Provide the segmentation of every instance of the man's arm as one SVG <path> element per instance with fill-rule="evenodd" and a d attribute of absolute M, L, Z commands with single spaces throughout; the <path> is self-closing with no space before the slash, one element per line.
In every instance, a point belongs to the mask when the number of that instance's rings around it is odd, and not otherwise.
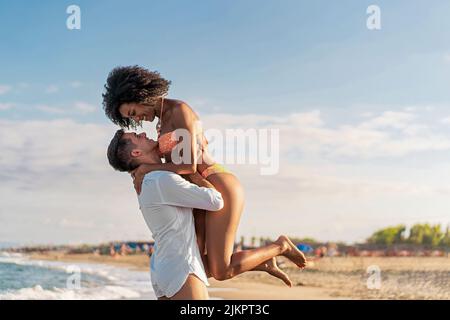
<path fill-rule="evenodd" d="M 161 193 L 161 199 L 164 204 L 192 208 L 203 209 L 209 211 L 217 211 L 223 208 L 224 202 L 220 193 L 207 181 L 200 177 L 193 175 L 191 178 L 193 182 L 200 184 L 200 186 L 189 182 L 177 174 L 167 172 L 167 173 L 158 180 L 160 195 Z"/>

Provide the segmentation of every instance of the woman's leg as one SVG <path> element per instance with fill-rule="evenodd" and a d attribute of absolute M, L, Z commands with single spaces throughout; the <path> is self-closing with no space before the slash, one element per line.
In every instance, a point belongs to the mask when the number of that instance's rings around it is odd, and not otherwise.
<path fill-rule="evenodd" d="M 240 220 L 244 205 L 244 192 L 237 178 L 230 174 L 226 173 L 211 174 L 207 179 L 222 195 L 224 202 L 224 207 L 219 211 L 206 213 L 206 244 L 208 260 L 208 266 L 211 276 L 218 280 L 223 280 L 229 278 L 228 275 L 230 273 L 231 259 L 234 249 L 235 237 Z"/>
<path fill-rule="evenodd" d="M 275 257 L 274 257 L 257 266 L 253 269 L 249 270 L 250 271 L 258 271 L 265 272 L 272 276 L 281 280 L 288 286 L 291 287 L 292 283 L 288 275 L 279 268 Z M 208 263 L 208 259 L 207 255 L 203 255 L 202 258 L 206 273 L 208 278 L 212 277 L 207 268 Z"/>
<path fill-rule="evenodd" d="M 205 227 L 206 221 L 206 212 L 203 210 L 194 208 L 193 210 L 195 225 L 197 242 L 206 274 L 209 279 L 211 277 L 208 266 L 208 259 L 206 253 L 205 241 L 206 233 Z M 278 278 L 284 282 L 288 286 L 293 286 L 288 276 L 283 271 L 279 269 L 275 257 L 264 262 L 250 271 L 261 271 L 265 272 L 274 277 Z"/>
<path fill-rule="evenodd" d="M 275 257 L 273 257 L 273 258 L 259 265 L 250 271 L 262 271 L 267 273 L 272 276 L 277 278 L 283 281 L 287 286 L 292 287 L 292 283 L 288 275 L 280 269 L 279 268 Z"/>
<path fill-rule="evenodd" d="M 194 208 L 193 211 L 194 218 L 195 228 L 197 243 L 204 267 L 207 277 L 210 278 L 211 276 L 209 272 L 207 256 L 206 255 L 206 216 L 207 212 L 205 210 Z"/>
<path fill-rule="evenodd" d="M 205 253 L 205 249 L 206 225 L 206 211 L 201 209 L 195 208 L 194 207 L 193 212 L 195 228 L 197 243 L 199 248 L 200 254 L 204 254 Z"/>
<path fill-rule="evenodd" d="M 236 233 L 244 205 L 244 193 L 239 181 L 234 175 L 226 173 L 218 173 L 209 176 L 208 179 L 221 194 L 224 200 L 224 207 L 221 211 L 206 213 L 206 243 L 209 273 L 217 280 L 224 280 L 229 279 L 241 273 L 252 270 L 276 256 L 280 255 L 284 255 L 303 269 L 306 261 L 304 256 L 287 237 L 282 236 L 275 242 L 269 245 L 255 249 L 241 251 L 233 253 Z"/>
<path fill-rule="evenodd" d="M 183 286 L 175 295 L 170 298 L 170 300 L 208 300 L 209 298 L 208 292 L 204 283 L 198 277 L 193 274 L 189 274 L 187 279 Z"/>

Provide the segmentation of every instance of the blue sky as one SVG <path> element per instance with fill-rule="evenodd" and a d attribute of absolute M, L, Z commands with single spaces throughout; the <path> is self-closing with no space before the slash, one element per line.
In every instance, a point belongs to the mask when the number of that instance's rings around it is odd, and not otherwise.
<path fill-rule="evenodd" d="M 197 1 L 193 2 L 171 1 L 78 1 L 82 14 L 82 29 L 71 31 L 65 28 L 66 8 L 72 1 L 49 1 L 45 4 L 31 4 L 27 1 L 1 2 L 0 10 L 2 49 L 0 54 L 3 82 L 16 83 L 24 82 L 43 85 L 62 85 L 75 81 L 86 83 L 85 87 L 75 90 L 63 90 L 57 95 L 46 95 L 38 90 L 15 97 L 26 104 L 38 100 L 44 103 L 67 103 L 81 94 L 92 104 L 100 104 L 99 92 L 109 70 L 116 65 L 140 64 L 159 71 L 173 82 L 172 95 L 181 97 L 202 96 L 228 112 L 241 113 L 252 111 L 268 113 L 287 112 L 314 106 L 346 109 L 354 105 L 446 103 L 450 97 L 447 84 L 450 79 L 447 68 L 441 68 L 443 55 L 449 51 L 450 23 L 445 15 L 450 9 L 449 1 L 435 1 L 431 7 L 424 1 L 378 1 L 382 11 L 382 30 L 378 32 L 369 31 L 365 26 L 366 10 L 371 1 L 344 1 L 334 4 L 324 1 L 283 1 L 282 5 L 275 1 Z"/>
<path fill-rule="evenodd" d="M 292 197 L 306 201 L 300 203 L 287 201 L 281 193 L 272 195 L 273 210 L 306 212 L 304 216 L 291 215 L 286 219 L 298 219 L 298 233 L 328 240 L 358 241 L 384 223 L 431 221 L 448 223 L 448 191 L 450 123 L 449 103 L 450 99 L 450 2 L 444 1 L 363 1 L 204 1 L 55 1 L 44 2 L 14 1 L 0 3 L 0 120 L 3 124 L 3 158 L 0 163 L 4 178 L 0 185 L 11 194 L 0 213 L 1 226 L 16 231 L 0 233 L 0 241 L 31 242 L 99 241 L 115 237 L 132 238 L 149 236 L 137 214 L 132 191 L 118 188 L 131 200 L 120 207 L 135 214 L 128 234 L 120 229 L 123 217 L 116 210 L 92 222 L 81 221 L 75 210 L 65 216 L 60 214 L 69 203 L 85 198 L 86 218 L 99 210 L 106 211 L 96 199 L 87 197 L 97 185 L 90 179 L 103 179 L 129 187 L 127 178 L 104 168 L 103 149 L 114 129 L 101 110 L 101 94 L 107 74 L 114 66 L 138 64 L 159 72 L 173 82 L 169 97 L 184 100 L 197 110 L 208 125 L 226 129 L 229 118 L 243 127 L 257 127 L 259 117 L 272 124 L 282 123 L 282 165 L 290 170 L 271 179 L 252 176 L 252 169 L 234 168 L 249 189 L 246 215 L 241 224 L 241 234 L 272 235 L 285 230 L 289 223 L 270 229 L 273 213 L 255 204 L 266 191 L 258 189 L 263 185 L 295 181 L 299 187 L 292 190 Z M 54 182 L 59 174 L 73 182 L 58 205 L 49 204 L 55 191 L 47 185 L 43 190 L 37 181 Z M 366 28 L 366 8 L 375 3 L 381 8 L 381 31 L 371 31 Z M 68 30 L 66 9 L 71 3 L 81 7 L 81 30 Z M 75 146 L 66 150 L 56 143 L 42 144 L 45 137 L 61 139 Z M 41 227 L 31 230 L 14 212 L 18 210 Z M 254 223 L 258 210 L 266 210 L 259 226 Z M 14 209 L 22 198 L 21 191 L 29 195 L 29 201 Z M 332 223 L 339 220 L 342 226 L 324 226 L 323 220 Z M 83 154 L 93 155 L 90 161 L 78 161 Z M 100 236 L 94 239 L 87 230 L 95 230 Z M 88 135 L 89 139 L 76 136 L 76 130 Z M 109 230 L 96 227 L 109 221 Z M 100 170 L 93 173 L 85 166 L 92 165 Z M 96 139 L 89 136 L 88 129 L 97 133 Z M 366 189 L 369 196 L 358 194 Z M 91 141 L 99 142 L 94 150 Z M 286 232 L 297 233 L 294 227 Z M 292 142 L 292 135 L 300 138 Z"/>

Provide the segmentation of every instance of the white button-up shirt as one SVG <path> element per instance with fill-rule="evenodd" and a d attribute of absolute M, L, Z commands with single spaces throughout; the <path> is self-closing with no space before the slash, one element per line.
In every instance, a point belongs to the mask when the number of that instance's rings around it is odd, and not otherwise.
<path fill-rule="evenodd" d="M 164 295 L 170 296 L 176 293 L 184 283 L 189 273 L 194 273 L 208 286 L 208 282 L 197 243 L 192 208 L 197 208 L 212 211 L 220 210 L 224 204 L 221 194 L 215 189 L 200 187 L 187 181 L 179 175 L 168 171 L 154 171 L 144 176 L 141 193 L 138 198 L 141 211 L 155 241 L 154 252 L 151 258 L 151 271 L 152 283 L 162 290 Z"/>

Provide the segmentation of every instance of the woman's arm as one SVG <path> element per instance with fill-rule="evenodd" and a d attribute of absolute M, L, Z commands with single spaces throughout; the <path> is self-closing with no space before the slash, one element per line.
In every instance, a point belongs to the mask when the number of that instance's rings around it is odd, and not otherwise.
<path fill-rule="evenodd" d="M 152 171 L 162 170 L 163 171 L 169 171 L 182 175 L 187 175 L 192 174 L 196 172 L 196 168 L 193 168 L 192 165 L 188 164 L 174 164 L 170 162 L 169 163 L 153 164 L 142 164 L 134 171 L 135 175 L 140 174 L 143 176 L 148 173 Z"/>
<path fill-rule="evenodd" d="M 195 184 L 200 187 L 204 187 L 216 190 L 216 188 L 207 180 L 199 173 L 197 172 L 189 175 L 188 176 L 189 180 L 194 184 Z"/>

